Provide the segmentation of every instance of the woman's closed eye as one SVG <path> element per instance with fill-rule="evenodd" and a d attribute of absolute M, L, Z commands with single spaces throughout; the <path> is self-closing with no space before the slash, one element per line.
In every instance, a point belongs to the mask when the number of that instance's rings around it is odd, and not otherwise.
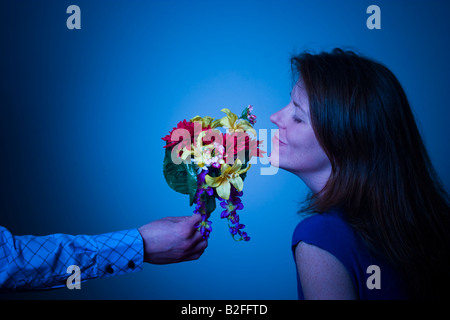
<path fill-rule="evenodd" d="M 297 123 L 301 123 L 303 120 L 295 115 L 293 115 L 293 120 Z"/>

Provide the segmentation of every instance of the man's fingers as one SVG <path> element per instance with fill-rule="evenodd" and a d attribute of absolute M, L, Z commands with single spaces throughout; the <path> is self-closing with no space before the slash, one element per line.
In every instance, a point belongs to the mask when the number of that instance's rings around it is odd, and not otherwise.
<path fill-rule="evenodd" d="M 197 260 L 204 252 L 208 245 L 207 240 L 201 239 L 204 241 L 201 241 L 198 243 L 197 244 L 185 258 L 185 260 L 189 261 L 192 260 Z"/>
<path fill-rule="evenodd" d="M 200 214 L 194 213 L 193 215 L 189 217 L 190 223 L 191 223 L 195 226 L 196 224 L 201 222 L 202 220 L 202 218 Z"/>
<path fill-rule="evenodd" d="M 200 214 L 193 214 L 192 216 L 186 217 L 186 219 L 182 222 L 185 223 L 187 227 L 190 231 L 189 236 L 192 237 L 196 237 L 200 234 L 198 231 L 198 225 L 202 220 L 202 218 Z"/>
<path fill-rule="evenodd" d="M 165 219 L 172 222 L 179 223 L 185 223 L 190 226 L 194 226 L 202 221 L 202 218 L 200 214 L 194 214 L 190 216 L 176 216 L 163 218 Z"/>

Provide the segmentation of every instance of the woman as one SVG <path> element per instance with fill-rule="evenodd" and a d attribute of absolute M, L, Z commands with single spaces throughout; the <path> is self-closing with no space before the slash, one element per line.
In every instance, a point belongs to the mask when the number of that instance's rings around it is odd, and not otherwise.
<path fill-rule="evenodd" d="M 274 146 L 270 159 L 272 164 L 296 174 L 311 190 L 307 206 L 301 211 L 312 214 L 299 223 L 293 235 L 293 248 L 298 274 L 299 299 L 395 299 L 448 297 L 450 261 L 450 214 L 448 196 L 431 163 L 404 92 L 396 77 L 383 65 L 349 51 L 336 49 L 329 53 L 325 52 L 318 54 L 303 53 L 291 59 L 293 71 L 299 77 L 292 90 L 290 104 L 270 117 L 279 128 L 279 135 L 274 137 Z"/>

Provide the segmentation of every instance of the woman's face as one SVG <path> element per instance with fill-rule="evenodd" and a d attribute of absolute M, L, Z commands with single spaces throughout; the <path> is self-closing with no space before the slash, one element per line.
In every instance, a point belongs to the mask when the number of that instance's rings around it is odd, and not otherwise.
<path fill-rule="evenodd" d="M 293 173 L 300 177 L 310 189 L 314 192 L 320 191 L 328 180 L 331 170 L 331 165 L 327 156 L 317 141 L 310 119 L 308 95 L 301 80 L 292 89 L 290 103 L 282 109 L 272 115 L 270 119 L 279 129 L 278 133 L 272 140 L 272 152 L 269 159 L 272 165 L 284 169 Z"/>

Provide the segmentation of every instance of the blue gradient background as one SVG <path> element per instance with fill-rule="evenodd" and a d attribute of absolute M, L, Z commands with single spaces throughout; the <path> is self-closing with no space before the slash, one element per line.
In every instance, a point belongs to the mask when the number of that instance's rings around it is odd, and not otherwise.
<path fill-rule="evenodd" d="M 226 107 L 238 111 L 252 103 L 258 118 L 257 128 L 275 129 L 269 120 L 269 115 L 287 104 L 291 87 L 289 56 L 304 49 L 321 50 L 341 46 L 353 48 L 386 64 L 398 77 L 409 97 L 432 159 L 445 185 L 450 186 L 448 104 L 450 64 L 448 59 L 450 1 L 346 1 L 236 0 L 68 1 L 2 1 L 0 7 L 0 224 L 15 234 L 43 235 L 52 233 L 95 234 L 135 227 L 169 215 L 190 215 L 192 211 L 186 196 L 175 193 L 166 184 L 162 175 L 163 143 L 161 139 L 179 120 L 199 114 L 221 117 L 220 109 Z M 0 298 L 61 299 L 297 299 L 295 269 L 290 248 L 291 233 L 300 219 L 295 212 L 308 191 L 299 179 L 282 170 L 272 177 L 259 175 L 260 164 L 249 172 L 243 199 L 246 208 L 240 215 L 252 239 L 249 243 L 235 243 L 228 233 L 225 222 L 216 215 L 212 217 L 214 229 L 204 255 L 197 261 L 171 265 L 145 265 L 142 272 L 83 283 L 81 290 L 63 289 L 37 293 L 1 294 Z M 381 7 L 381 30 L 368 30 L 366 8 L 373 3 Z M 81 30 L 68 30 L 66 9 L 71 3 L 81 7 Z"/>

